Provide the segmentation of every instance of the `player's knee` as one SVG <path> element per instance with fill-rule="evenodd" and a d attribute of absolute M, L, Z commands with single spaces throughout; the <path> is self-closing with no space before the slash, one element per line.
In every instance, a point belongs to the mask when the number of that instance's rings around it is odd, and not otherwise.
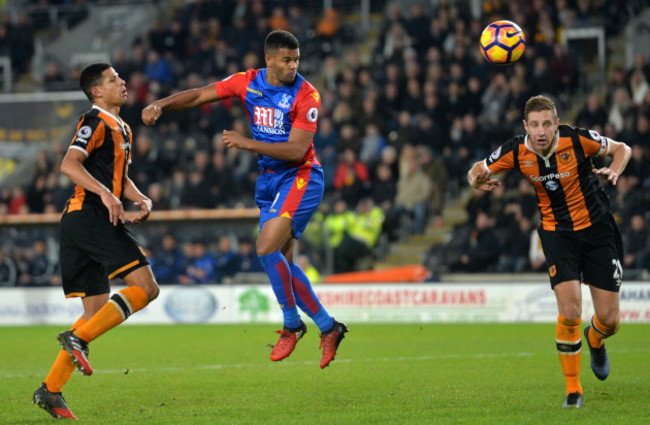
<path fill-rule="evenodd" d="M 150 302 L 157 298 L 160 292 L 159 287 L 155 279 L 151 279 L 143 282 L 137 282 L 136 286 L 140 287 L 145 293 L 149 301 Z"/>
<path fill-rule="evenodd" d="M 598 320 L 603 326 L 609 329 L 614 329 L 618 326 L 619 316 L 618 310 L 612 310 L 607 312 L 602 315 L 597 314 Z"/>
<path fill-rule="evenodd" d="M 143 288 L 145 291 L 148 297 L 150 302 L 157 298 L 160 292 L 159 286 L 155 280 L 154 280 L 148 284 L 146 288 Z"/>
<path fill-rule="evenodd" d="M 258 239 L 256 246 L 256 251 L 258 256 L 262 256 L 270 254 L 278 250 L 278 248 L 268 243 L 263 242 Z"/>

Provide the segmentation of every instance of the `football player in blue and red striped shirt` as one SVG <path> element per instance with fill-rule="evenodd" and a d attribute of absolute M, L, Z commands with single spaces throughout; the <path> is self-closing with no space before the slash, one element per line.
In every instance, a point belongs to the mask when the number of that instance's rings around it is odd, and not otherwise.
<path fill-rule="evenodd" d="M 320 331 L 323 351 L 320 367 L 324 368 L 333 360 L 340 342 L 348 330 L 345 324 L 334 320 L 321 304 L 304 272 L 293 260 L 295 241 L 299 239 L 309 220 L 322 200 L 324 189 L 323 172 L 314 151 L 313 140 L 316 131 L 321 99 L 317 90 L 297 72 L 300 58 L 299 42 L 288 31 L 272 31 L 265 40 L 265 54 L 266 68 L 249 70 L 235 74 L 221 81 L 202 88 L 187 90 L 153 102 L 142 111 L 143 123 L 153 126 L 165 110 L 182 110 L 237 96 L 243 102 L 250 122 L 253 138 L 249 139 L 237 132 L 224 130 L 223 139 L 227 147 L 257 152 L 260 175 L 257 181 L 255 198 L 260 211 L 260 231 L 257 241 L 257 254 L 268 276 L 284 316 L 284 329 L 277 331 L 281 337 L 271 352 L 271 360 L 278 361 L 289 356 L 300 338 L 306 333 L 306 326 L 299 316 L 297 306 L 313 319 Z"/>

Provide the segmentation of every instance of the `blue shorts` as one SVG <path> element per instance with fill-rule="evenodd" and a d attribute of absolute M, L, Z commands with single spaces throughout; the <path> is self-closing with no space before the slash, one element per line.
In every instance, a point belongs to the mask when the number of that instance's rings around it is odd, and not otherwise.
<path fill-rule="evenodd" d="M 255 197 L 256 203 L 260 210 L 260 233 L 266 221 L 280 216 L 292 219 L 293 237 L 299 239 L 311 217 L 318 208 L 322 200 L 324 191 L 324 176 L 321 166 L 310 163 L 306 163 L 298 167 L 286 170 L 264 170 L 257 180 Z"/>

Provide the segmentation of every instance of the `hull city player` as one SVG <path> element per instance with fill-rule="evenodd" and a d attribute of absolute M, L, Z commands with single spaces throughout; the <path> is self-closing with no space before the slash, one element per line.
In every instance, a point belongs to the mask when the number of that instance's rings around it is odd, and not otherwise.
<path fill-rule="evenodd" d="M 556 345 L 566 382 L 566 398 L 563 407 L 582 407 L 583 393 L 579 378 L 582 341 L 580 329 L 582 311 L 581 282 L 589 285 L 595 313 L 584 330 L 584 339 L 590 350 L 592 371 L 600 380 L 606 379 L 610 370 L 609 360 L 603 340 L 617 332 L 619 325 L 619 292 L 622 276 L 621 260 L 623 256 L 621 236 L 610 210 L 607 196 L 597 180 L 600 176 L 615 186 L 631 155 L 629 146 L 602 136 L 596 132 L 559 124 L 556 108 L 551 100 L 543 96 L 535 96 L 527 101 L 524 113 L 525 136 L 517 136 L 500 147 L 483 161 L 475 163 L 468 173 L 468 181 L 473 188 L 489 191 L 501 183 L 491 175 L 513 170 L 519 171 L 535 188 L 542 220 L 538 231 L 549 268 L 551 286 L 555 293 L 559 312 L 556 334 Z M 608 156 L 614 159 L 609 167 L 594 168 L 591 158 L 595 156 Z"/>
<path fill-rule="evenodd" d="M 88 360 L 88 343 L 124 321 L 132 314 L 142 309 L 158 296 L 159 289 L 143 250 L 124 225 L 125 217 L 122 199 L 133 201 L 140 209 L 139 214 L 129 221 L 136 223 L 145 221 L 149 216 L 152 206 L 151 200 L 140 192 L 128 175 L 128 166 L 131 160 L 132 134 L 128 125 L 119 118 L 120 107 L 127 101 L 125 82 L 109 64 L 101 63 L 88 66 L 81 73 L 79 85 L 93 104 L 92 108 L 81 117 L 69 149 L 60 168 L 76 185 L 74 193 L 67 203 L 60 222 L 60 258 L 63 290 L 67 298 L 82 297 L 84 312 L 70 330 L 60 333 L 58 339 L 63 347 L 44 382 L 33 395 L 33 402 L 56 418 L 76 419 L 63 398 L 61 391 L 76 367 L 85 375 L 91 375 L 93 370 Z M 110 297 L 109 279 L 120 277 L 129 286 Z"/>

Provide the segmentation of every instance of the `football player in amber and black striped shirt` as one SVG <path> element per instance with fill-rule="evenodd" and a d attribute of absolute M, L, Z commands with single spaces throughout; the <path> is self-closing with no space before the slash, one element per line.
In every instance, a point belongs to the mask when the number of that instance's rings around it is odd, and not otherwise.
<path fill-rule="evenodd" d="M 133 201 L 141 210 L 130 222 L 138 223 L 147 219 L 152 207 L 151 200 L 140 192 L 128 175 L 133 135 L 128 125 L 120 119 L 119 112 L 127 97 L 125 82 L 109 64 L 99 63 L 85 67 L 80 76 L 80 86 L 92 103 L 92 108 L 80 118 L 69 149 L 61 165 L 61 172 L 67 175 L 76 185 L 74 193 L 67 203 L 60 224 L 60 258 L 63 288 L 66 298 L 82 297 L 84 313 L 69 330 L 59 334 L 59 341 L 63 347 L 45 381 L 34 394 L 33 401 L 56 418 L 74 418 L 60 392 L 76 367 L 85 375 L 93 374 L 88 359 L 88 343 L 125 320 L 133 313 L 143 308 L 158 295 L 159 289 L 143 250 L 123 224 L 126 222 L 122 199 Z M 109 279 L 122 278 L 128 286 L 110 297 Z"/>
<path fill-rule="evenodd" d="M 555 106 L 549 97 L 535 96 L 526 102 L 524 124 L 527 134 L 514 137 L 496 150 L 485 160 L 475 163 L 468 173 L 468 181 L 473 188 L 489 191 L 501 183 L 491 175 L 511 170 L 518 170 L 535 188 L 542 222 L 538 230 L 549 269 L 551 285 L 555 293 L 559 312 L 556 334 L 556 344 L 567 386 L 565 407 L 582 407 L 583 399 L 579 376 L 582 340 L 580 330 L 582 311 L 581 282 L 589 285 L 595 313 L 584 330 L 585 340 L 590 350 L 592 371 L 602 381 L 609 375 L 609 361 L 603 340 L 617 332 L 619 325 L 619 293 L 622 277 L 621 261 L 623 257 L 620 233 L 609 208 L 609 201 L 597 177 L 602 177 L 615 186 L 631 155 L 629 146 L 600 135 L 595 131 L 560 125 Z M 613 158 L 609 167 L 595 168 L 592 163 L 592 156 L 608 156 Z"/>

